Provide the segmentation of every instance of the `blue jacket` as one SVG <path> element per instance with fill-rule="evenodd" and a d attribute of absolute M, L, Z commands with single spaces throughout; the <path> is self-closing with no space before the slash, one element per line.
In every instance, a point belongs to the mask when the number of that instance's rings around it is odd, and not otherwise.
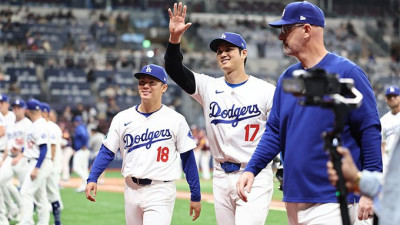
<path fill-rule="evenodd" d="M 88 148 L 89 136 L 89 134 L 87 130 L 86 125 L 81 123 L 82 124 L 80 124 L 76 126 L 73 138 L 73 149 L 77 151 L 81 149 L 83 146 L 87 146 L 85 147 Z"/>
<path fill-rule="evenodd" d="M 324 140 L 321 135 L 323 131 L 333 130 L 334 114 L 330 109 L 325 109 L 318 106 L 302 106 L 298 104 L 298 99 L 291 94 L 283 91 L 282 86 L 282 79 L 292 77 L 293 70 L 303 69 L 299 62 L 288 68 L 279 78 L 275 94 L 271 113 L 267 122 L 267 126 L 262 138 L 245 170 L 253 172 L 256 176 L 281 150 L 284 156 L 284 179 L 283 190 L 284 196 L 283 201 L 290 202 L 302 202 L 317 203 L 338 202 L 335 193 L 336 188 L 329 183 L 326 164 L 330 157 L 324 149 Z M 342 140 L 345 147 L 349 148 L 358 168 L 373 171 L 382 171 L 380 124 L 374 93 L 365 73 L 355 64 L 347 59 L 334 54 L 329 53 L 314 67 L 324 69 L 330 73 L 339 74 L 341 78 L 353 78 L 355 86 L 363 95 L 363 100 L 360 108 L 351 111 L 348 116 L 346 124 L 342 133 Z M 348 202 L 358 201 L 358 197 L 349 194 Z"/>

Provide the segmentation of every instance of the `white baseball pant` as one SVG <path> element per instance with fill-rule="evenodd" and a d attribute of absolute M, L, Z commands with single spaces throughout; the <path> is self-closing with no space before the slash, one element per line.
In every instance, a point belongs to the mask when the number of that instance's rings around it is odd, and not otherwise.
<path fill-rule="evenodd" d="M 9 222 L 6 216 L 5 206 L 4 202 L 4 198 L 2 188 L 0 188 L 0 224 L 3 225 L 9 225 Z"/>
<path fill-rule="evenodd" d="M 81 149 L 77 151 L 76 151 L 74 155 L 73 162 L 73 171 L 79 175 L 82 179 L 82 183 L 79 189 L 83 189 L 86 187 L 86 183 L 89 175 L 89 163 L 90 153 L 89 149 L 84 149 L 86 150 Z"/>
<path fill-rule="evenodd" d="M 335 225 L 342 224 L 341 214 L 340 207 L 339 203 L 322 203 L 324 204 L 316 203 L 299 203 L 285 202 L 286 208 L 287 209 L 288 223 L 290 225 Z M 348 204 L 350 219 L 350 223 L 353 225 L 372 225 L 372 219 L 365 220 L 361 221 L 357 219 L 358 203 Z"/>
<path fill-rule="evenodd" d="M 71 146 L 67 146 L 63 148 L 62 163 L 62 179 L 65 180 L 69 180 L 70 176 L 70 167 L 69 165 L 72 155 L 73 157 L 74 151 Z"/>
<path fill-rule="evenodd" d="M 22 204 L 21 211 L 22 217 L 19 225 L 33 225 L 34 223 L 33 219 L 34 201 L 37 207 L 38 216 L 38 220 L 37 225 L 48 225 L 50 217 L 50 210 L 46 192 L 46 185 L 45 181 L 49 176 L 53 168 L 52 161 L 49 159 L 44 159 L 38 174 L 36 178 L 32 181 L 30 176 L 37 163 L 37 159 L 28 159 L 29 171 L 24 181 L 20 192 L 21 194 Z"/>
<path fill-rule="evenodd" d="M 238 180 L 242 173 L 242 171 L 227 173 L 214 167 L 213 185 L 214 201 L 214 205 L 217 222 L 218 225 L 240 225 L 244 224 L 249 225 L 264 225 L 268 213 L 273 191 L 273 182 L 271 166 L 270 164 L 256 176 L 250 193 L 247 193 L 248 203 L 241 200 L 237 194 L 236 185 Z"/>
<path fill-rule="evenodd" d="M 176 189 L 174 181 L 168 182 L 160 181 L 154 184 L 143 186 L 138 185 L 132 181 L 131 177 L 125 177 L 125 210 L 126 224 L 129 225 L 170 225 L 176 197 Z"/>

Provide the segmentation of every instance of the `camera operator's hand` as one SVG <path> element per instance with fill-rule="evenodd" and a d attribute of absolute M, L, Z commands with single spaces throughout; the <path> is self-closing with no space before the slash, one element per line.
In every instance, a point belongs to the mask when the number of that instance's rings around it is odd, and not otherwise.
<path fill-rule="evenodd" d="M 238 195 L 243 201 L 247 202 L 247 194 L 244 192 L 250 193 L 254 180 L 254 174 L 250 172 L 243 172 L 243 173 L 240 177 L 236 185 Z"/>
<path fill-rule="evenodd" d="M 341 161 L 342 163 L 342 170 L 343 176 L 346 182 L 346 186 L 349 191 L 353 192 L 358 189 L 358 184 L 359 178 L 358 174 L 359 170 L 358 170 L 348 149 L 342 147 L 338 147 L 337 149 L 338 153 L 342 155 L 343 157 Z M 328 171 L 329 180 L 334 187 L 337 183 L 339 178 L 335 170 L 331 161 L 328 161 L 327 165 Z"/>
<path fill-rule="evenodd" d="M 358 214 L 358 219 L 361 220 L 366 220 L 373 217 L 374 213 L 373 208 L 373 200 L 368 197 L 363 195 L 361 197 L 359 201 Z"/>

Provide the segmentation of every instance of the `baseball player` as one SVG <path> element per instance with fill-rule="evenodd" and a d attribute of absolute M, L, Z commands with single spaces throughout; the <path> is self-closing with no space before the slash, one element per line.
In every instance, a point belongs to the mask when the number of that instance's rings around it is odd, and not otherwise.
<path fill-rule="evenodd" d="M 28 173 L 25 177 L 20 191 L 22 202 L 21 209 L 22 217 L 19 225 L 30 225 L 34 224 L 33 217 L 34 199 L 38 215 L 38 220 L 37 224 L 42 225 L 48 225 L 50 216 L 49 211 L 49 205 L 46 192 L 46 186 L 45 182 L 52 172 L 53 166 L 49 153 L 47 155 L 48 147 L 48 129 L 46 120 L 42 118 L 40 107 L 41 105 L 39 101 L 35 99 L 31 99 L 26 103 L 27 107 L 27 116 L 32 120 L 32 126 L 27 129 L 27 146 L 23 153 L 28 162 Z"/>
<path fill-rule="evenodd" d="M 60 128 L 57 124 L 50 120 L 49 116 L 51 109 L 47 103 L 41 102 L 41 109 L 43 118 L 47 121 L 47 127 L 49 135 L 49 144 L 48 146 L 51 151 L 51 158 L 53 162 L 53 169 L 49 177 L 47 178 L 46 183 L 47 196 L 50 203 L 51 203 L 54 220 L 54 225 L 61 225 L 61 197 L 59 187 L 60 177 L 61 173 L 62 153 L 61 146 L 62 136 L 62 132 Z"/>
<path fill-rule="evenodd" d="M 73 138 L 73 148 L 75 152 L 73 160 L 73 168 L 74 172 L 80 176 L 82 180 L 81 186 L 76 189 L 77 192 L 84 192 L 86 185 L 86 181 L 88 177 L 89 173 L 89 164 L 90 152 L 88 148 L 89 136 L 86 125 L 85 125 L 81 116 L 76 116 L 74 119 L 74 124 L 75 128 Z"/>
<path fill-rule="evenodd" d="M 5 131 L 4 135 L 0 139 L 0 152 L 3 152 L 2 156 L 2 160 L 0 160 L 0 173 L 3 173 L 3 168 L 2 164 L 9 164 L 12 159 L 11 159 L 9 151 L 7 144 L 11 137 L 12 130 L 16 120 L 15 115 L 12 111 L 9 111 L 10 104 L 9 103 L 9 97 L 5 94 L 0 94 L 0 109 L 4 126 Z M 5 202 L 5 204 L 8 210 L 8 218 L 14 218 L 18 213 L 18 205 L 20 205 L 20 200 L 18 191 L 16 187 L 10 181 L 6 183 L 0 183 L 0 186 L 3 190 L 4 199 L 1 200 Z"/>
<path fill-rule="evenodd" d="M 2 165 L 0 176 L 0 184 L 6 184 L 11 182 L 13 176 L 17 177 L 19 181 L 19 185 L 21 185 L 27 173 L 27 163 L 26 159 L 22 156 L 22 151 L 26 145 L 26 130 L 30 127 L 32 123 L 29 119 L 25 117 L 25 108 L 26 106 L 24 101 L 20 99 L 16 99 L 16 100 L 12 102 L 13 111 L 16 116 L 16 120 L 15 124 L 10 132 L 11 133 L 7 148 L 10 153 L 6 160 Z M 15 197 L 17 202 L 21 204 L 20 196 L 18 190 Z M 14 220 L 20 220 L 14 216 L 18 215 L 13 215 L 10 217 Z M 18 208 L 17 213 L 20 212 Z"/>
<path fill-rule="evenodd" d="M 170 34 L 169 42 L 165 56 L 165 66 L 168 73 L 177 84 L 203 106 L 204 117 L 206 122 L 206 129 L 210 144 L 210 150 L 214 159 L 213 188 L 215 210 L 217 223 L 230 225 L 235 224 L 264 224 L 267 216 L 273 189 L 272 169 L 270 165 L 261 172 L 261 176 L 255 180 L 256 187 L 250 194 L 249 202 L 244 202 L 237 196 L 235 184 L 255 149 L 261 137 L 270 110 L 272 106 L 272 100 L 275 87 L 272 85 L 245 72 L 245 64 L 247 56 L 246 42 L 239 34 L 226 32 L 210 43 L 211 50 L 215 52 L 219 67 L 224 71 L 224 77 L 216 78 L 191 71 L 182 64 L 182 54 L 180 50 L 180 43 L 183 33 L 190 27 L 191 23 L 185 24 L 186 7 L 175 3 L 172 11 L 168 9 L 170 20 L 169 24 Z"/>
<path fill-rule="evenodd" d="M 382 128 L 381 132 L 382 138 L 382 150 L 383 168 L 383 172 L 386 173 L 386 168 L 388 164 L 390 157 L 392 153 L 392 149 L 394 144 L 393 142 L 395 135 L 394 135 L 397 128 L 400 127 L 400 91 L 399 87 L 395 86 L 391 86 L 387 88 L 385 95 L 386 97 L 386 104 L 390 107 L 390 111 L 385 114 L 380 120 Z"/>
<path fill-rule="evenodd" d="M 170 224 L 176 196 L 176 189 L 174 180 L 180 178 L 177 173 L 179 169 L 178 160 L 178 154 L 180 154 L 186 178 L 191 190 L 190 213 L 195 221 L 200 214 L 201 206 L 201 200 L 199 179 L 194 157 L 193 150 L 196 146 L 188 125 L 184 117 L 161 103 L 162 96 L 167 89 L 167 74 L 162 67 L 152 64 L 142 67 L 140 72 L 134 75 L 139 81 L 138 88 L 141 99 L 141 103 L 119 113 L 113 119 L 111 125 L 99 153 L 94 162 L 86 188 L 86 196 L 90 201 L 95 201 L 97 185 L 97 179 L 114 157 L 119 148 L 123 157 L 122 174 L 125 178 L 125 216 L 127 225 L 151 225 L 155 224 L 162 225 Z"/>

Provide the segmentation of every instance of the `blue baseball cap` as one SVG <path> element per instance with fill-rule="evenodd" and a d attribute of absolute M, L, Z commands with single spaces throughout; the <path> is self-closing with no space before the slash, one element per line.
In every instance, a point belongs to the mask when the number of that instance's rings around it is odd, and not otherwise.
<path fill-rule="evenodd" d="M 389 95 L 396 95 L 396 96 L 400 95 L 400 91 L 399 87 L 395 86 L 391 86 L 387 88 L 385 96 L 386 94 L 386 96 Z"/>
<path fill-rule="evenodd" d="M 149 75 L 158 79 L 165 84 L 167 83 L 167 74 L 163 67 L 157 65 L 151 64 L 150 64 L 143 67 L 140 72 L 134 74 L 134 76 L 138 79 L 139 79 L 141 75 Z"/>
<path fill-rule="evenodd" d="M 247 46 L 245 41 L 242 37 L 242 36 L 236 33 L 229 32 L 225 32 L 220 36 L 222 37 L 217 38 L 210 42 L 210 49 L 216 53 L 221 42 L 228 42 L 234 45 L 243 49 L 247 49 Z"/>
<path fill-rule="evenodd" d="M 51 109 L 49 105 L 49 104 L 42 102 L 40 106 L 41 111 L 44 112 L 50 113 Z"/>
<path fill-rule="evenodd" d="M 28 110 L 41 110 L 41 105 L 40 101 L 39 101 L 35 99 L 29 99 L 31 100 L 27 101 L 26 105 Z"/>
<path fill-rule="evenodd" d="M 315 5 L 306 1 L 300 2 L 294 2 L 287 5 L 283 11 L 281 20 L 274 21 L 268 24 L 273 27 L 278 28 L 282 27 L 282 25 L 297 24 L 305 24 L 307 23 L 321 27 L 325 27 L 325 19 L 323 11 Z"/>
<path fill-rule="evenodd" d="M 9 98 L 8 98 L 7 94 L 1 94 L 0 97 L 0 101 L 4 102 L 8 102 Z"/>
<path fill-rule="evenodd" d="M 12 107 L 18 106 L 22 108 L 26 108 L 26 104 L 24 100 L 20 99 L 16 99 L 12 102 L 11 106 L 14 106 Z"/>
<path fill-rule="evenodd" d="M 73 121 L 74 122 L 79 122 L 79 123 L 83 122 L 83 120 L 82 116 L 79 116 L 79 115 L 75 117 Z"/>

